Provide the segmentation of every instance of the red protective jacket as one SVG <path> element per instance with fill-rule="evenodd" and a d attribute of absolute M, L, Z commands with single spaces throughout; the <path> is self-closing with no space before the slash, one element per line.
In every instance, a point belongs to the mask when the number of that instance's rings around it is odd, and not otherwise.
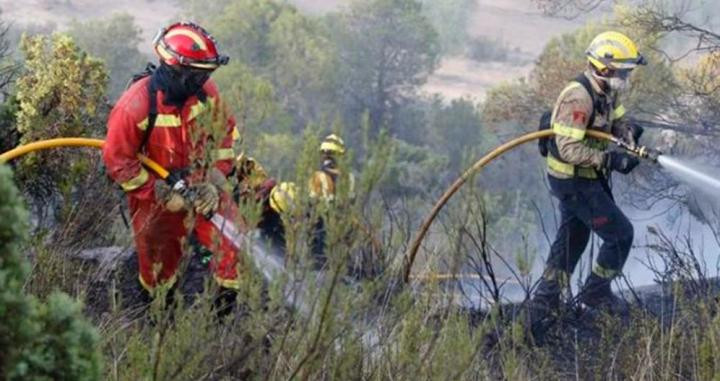
<path fill-rule="evenodd" d="M 234 154 L 232 148 L 235 126 L 234 118 L 228 114 L 225 130 L 210 134 L 204 131 L 198 131 L 193 121 L 211 112 L 226 112 L 218 107 L 220 99 L 216 85 L 211 79 L 203 86 L 208 99 L 202 103 L 195 97 L 191 97 L 180 111 L 173 106 L 163 104 L 164 95 L 159 89 L 157 93 L 157 108 L 158 114 L 155 125 L 145 148 L 146 155 L 168 170 L 191 168 L 196 159 L 211 158 L 216 161 L 214 165 L 227 175 L 231 171 Z M 151 77 L 146 77 L 133 84 L 120 98 L 109 116 L 107 137 L 103 150 L 103 156 L 110 177 L 120 184 L 130 197 L 142 200 L 154 199 L 154 184 L 156 177 L 150 174 L 141 164 L 137 157 L 147 127 L 149 108 L 148 82 Z M 221 139 L 214 139 L 207 135 L 215 135 Z"/>
<path fill-rule="evenodd" d="M 103 157 L 110 176 L 121 185 L 128 195 L 136 248 L 138 253 L 140 281 L 146 289 L 151 290 L 159 283 L 174 284 L 180 260 L 183 254 L 183 240 L 189 233 L 185 221 L 188 214 L 182 211 L 175 213 L 166 210 L 163 205 L 155 200 L 154 185 L 159 179 L 142 166 L 137 156 L 147 128 L 149 108 L 148 77 L 132 85 L 122 96 L 109 116 L 107 137 L 103 149 Z M 202 179 L 208 166 L 213 165 L 227 175 L 231 170 L 234 157 L 232 147 L 235 130 L 234 119 L 226 114 L 222 107 L 215 84 L 209 81 L 204 87 L 208 99 L 202 103 L 195 97 L 188 99 L 182 109 L 163 104 L 163 95 L 160 90 L 157 94 L 157 118 L 145 149 L 146 155 L 168 170 L 191 169 L 190 182 Z M 193 230 L 197 240 L 214 254 L 210 266 L 218 283 L 225 287 L 237 287 L 238 271 L 241 260 L 231 242 L 222 236 L 212 224 L 201 215 L 196 215 Z M 234 221 L 238 217 L 235 206 L 227 193 L 222 193 L 218 213 Z"/>

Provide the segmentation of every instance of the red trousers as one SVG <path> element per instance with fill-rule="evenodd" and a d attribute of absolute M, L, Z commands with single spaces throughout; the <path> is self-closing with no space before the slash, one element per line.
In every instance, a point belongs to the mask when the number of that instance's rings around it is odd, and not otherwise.
<path fill-rule="evenodd" d="M 225 238 L 213 224 L 203 216 L 197 215 L 193 217 L 184 211 L 175 213 L 167 211 L 164 206 L 153 200 L 139 200 L 129 196 L 129 205 L 131 213 L 134 238 L 139 261 L 139 279 L 144 288 L 151 292 L 158 284 L 172 284 L 176 281 L 178 269 L 183 253 L 183 240 L 194 233 L 198 242 L 213 253 L 210 266 L 215 279 L 223 288 L 238 288 L 238 274 L 242 259 L 238 251 L 227 238 Z M 236 221 L 237 210 L 228 195 L 222 195 L 218 213 L 231 221 Z"/>

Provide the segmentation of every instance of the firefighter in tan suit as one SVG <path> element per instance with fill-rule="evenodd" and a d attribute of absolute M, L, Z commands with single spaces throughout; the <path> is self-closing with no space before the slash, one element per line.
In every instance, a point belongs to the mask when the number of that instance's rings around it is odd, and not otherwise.
<path fill-rule="evenodd" d="M 352 173 L 343 174 L 338 167 L 338 159 L 345 154 L 345 148 L 344 141 L 338 136 L 334 134 L 330 134 L 324 138 L 320 146 L 321 160 L 320 168 L 314 172 L 308 184 L 310 197 L 321 209 L 327 207 L 332 207 L 336 196 L 337 186 L 340 181 L 348 181 L 348 191 L 351 198 L 353 197 L 354 189 L 354 177 Z M 311 244 L 312 252 L 316 259 L 316 264 L 319 268 L 324 265 L 326 261 L 325 250 L 324 246 L 326 237 L 325 226 L 325 221 L 321 212 L 315 227 Z"/>
<path fill-rule="evenodd" d="M 559 201 L 561 222 L 547 261 L 545 270 L 533 298 L 533 304 L 551 311 L 559 307 L 561 292 L 566 289 L 570 278 L 588 242 L 591 232 L 595 232 L 603 241 L 598 255 L 597 262 L 579 294 L 579 301 L 592 308 L 605 308 L 611 311 L 624 312 L 628 306 L 611 292 L 610 283 L 620 272 L 628 256 L 633 239 L 633 226 L 614 201 L 607 179 L 613 170 L 626 175 L 638 165 L 638 159 L 623 151 L 608 151 L 607 142 L 586 136 L 586 130 L 591 129 L 607 132 L 634 144 L 643 130 L 627 120 L 625 108 L 619 103 L 618 97 L 629 85 L 629 77 L 633 69 L 645 63 L 634 42 L 619 32 L 605 32 L 594 38 L 587 51 L 588 69 L 567 85 L 558 97 L 552 113 L 551 125 L 556 137 L 550 140 L 547 162 L 549 183 L 553 194 Z"/>

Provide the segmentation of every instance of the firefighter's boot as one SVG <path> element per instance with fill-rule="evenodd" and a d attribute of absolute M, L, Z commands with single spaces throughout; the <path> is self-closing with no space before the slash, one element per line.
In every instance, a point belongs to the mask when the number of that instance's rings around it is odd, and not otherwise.
<path fill-rule="evenodd" d="M 588 278 L 579 295 L 579 301 L 591 308 L 600 310 L 604 310 L 613 315 L 620 316 L 625 316 L 629 314 L 629 306 L 628 302 L 614 294 L 611 289 L 611 284 L 612 278 L 604 278 L 592 272 Z"/>

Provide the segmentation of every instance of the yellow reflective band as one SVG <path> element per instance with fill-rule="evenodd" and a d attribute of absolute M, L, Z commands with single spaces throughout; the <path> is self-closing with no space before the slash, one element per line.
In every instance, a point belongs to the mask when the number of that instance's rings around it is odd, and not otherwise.
<path fill-rule="evenodd" d="M 205 42 L 201 36 L 189 30 L 185 29 L 181 29 L 177 28 L 179 29 L 174 29 L 168 32 L 164 37 L 165 38 L 171 37 L 177 35 L 181 35 L 186 36 L 192 39 L 198 46 L 202 50 L 207 50 L 207 46 Z"/>
<path fill-rule="evenodd" d="M 157 53 L 161 56 L 163 60 L 170 60 L 174 59 L 173 55 L 165 49 L 162 45 L 158 44 L 156 47 L 156 49 Z"/>
<path fill-rule="evenodd" d="M 155 288 L 146 283 L 141 274 L 138 274 L 138 278 L 141 285 L 146 291 L 152 295 L 153 292 Z M 176 283 L 177 279 L 177 275 L 173 275 L 171 278 L 164 282 L 163 281 L 163 285 L 168 285 L 166 286 L 171 287 Z"/>
<path fill-rule="evenodd" d="M 145 282 L 141 274 L 138 274 L 138 278 L 141 285 L 145 290 L 152 294 L 154 287 L 152 287 Z"/>
<path fill-rule="evenodd" d="M 180 127 L 182 124 L 181 118 L 174 114 L 158 114 L 155 124 L 156 127 Z"/>
<path fill-rule="evenodd" d="M 552 155 L 547 155 L 547 163 L 549 168 L 557 172 L 562 173 L 569 176 L 574 176 L 575 172 L 575 166 L 555 159 Z"/>
<path fill-rule="evenodd" d="M 141 167 L 140 173 L 135 177 L 127 181 L 119 184 L 123 190 L 127 192 L 132 191 L 140 187 L 146 183 L 149 179 L 149 173 L 145 169 Z"/>
<path fill-rule="evenodd" d="M 215 280 L 221 287 L 238 290 L 240 287 L 240 283 L 238 279 L 223 279 L 216 275 L 213 276 Z"/>
<path fill-rule="evenodd" d="M 612 113 L 611 118 L 614 120 L 618 119 L 622 117 L 626 114 L 626 110 L 624 106 L 622 105 L 620 105 L 620 106 L 614 109 Z"/>
<path fill-rule="evenodd" d="M 568 137 L 578 140 L 583 140 L 586 134 L 586 130 L 568 126 L 557 123 L 553 123 L 552 130 L 558 135 Z"/>
<path fill-rule="evenodd" d="M 234 150 L 231 148 L 226 148 L 222 149 L 215 149 L 212 153 L 212 157 L 214 161 L 232 159 L 236 156 L 235 155 Z"/>
<path fill-rule="evenodd" d="M 547 159 L 547 164 L 550 169 L 556 172 L 561 173 L 565 175 L 573 177 L 577 174 L 578 177 L 590 179 L 597 179 L 597 173 L 595 169 L 588 167 L 581 167 L 566 163 L 559 160 L 555 158 L 550 154 L 548 154 Z"/>
<path fill-rule="evenodd" d="M 204 102 L 199 102 L 197 103 L 191 107 L 188 119 L 191 120 L 197 117 L 198 116 L 205 110 L 206 106 Z"/>
<path fill-rule="evenodd" d="M 174 114 L 158 114 L 155 123 L 155 127 L 164 127 L 171 128 L 180 127 L 182 124 L 181 118 Z M 143 120 L 136 125 L 140 130 L 145 131 L 147 128 L 149 121 L 148 117 Z"/>
<path fill-rule="evenodd" d="M 598 264 L 595 264 L 597 265 L 593 268 L 592 272 L 598 276 L 606 279 L 610 279 L 615 277 L 620 272 L 617 270 L 609 269 L 602 266 Z"/>
<path fill-rule="evenodd" d="M 240 140 L 241 136 L 241 135 L 237 127 L 233 127 L 232 134 L 232 140 L 235 141 Z"/>

